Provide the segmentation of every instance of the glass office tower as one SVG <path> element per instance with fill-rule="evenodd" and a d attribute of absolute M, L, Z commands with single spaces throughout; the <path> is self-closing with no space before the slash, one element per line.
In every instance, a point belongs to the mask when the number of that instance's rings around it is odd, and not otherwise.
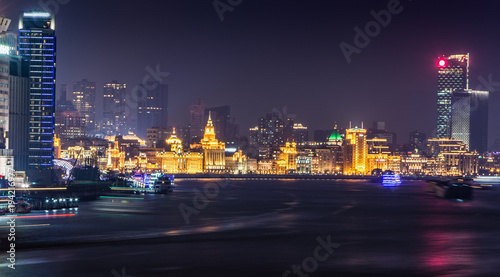
<path fill-rule="evenodd" d="M 53 147 L 54 113 L 55 109 L 56 55 L 55 20 L 53 14 L 42 11 L 30 11 L 26 12 L 21 12 L 19 22 L 18 45 L 19 55 L 29 62 L 30 98 L 29 133 L 29 174 L 31 179 L 40 179 L 48 172 L 52 169 Z"/>
<path fill-rule="evenodd" d="M 437 121 L 437 130 L 436 134 L 438 138 L 451 138 L 451 125 L 452 103 L 452 93 L 455 91 L 468 89 L 469 61 L 469 54 L 460 54 L 458 55 L 453 55 L 446 57 L 440 57 L 437 62 L 438 68 L 438 80 L 437 103 L 438 118 Z"/>

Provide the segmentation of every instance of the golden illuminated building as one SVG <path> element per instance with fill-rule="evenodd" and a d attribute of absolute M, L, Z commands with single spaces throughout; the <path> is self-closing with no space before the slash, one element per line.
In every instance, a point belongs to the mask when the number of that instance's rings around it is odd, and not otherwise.
<path fill-rule="evenodd" d="M 346 135 L 344 147 L 344 174 L 348 175 L 369 174 L 369 169 L 367 165 L 368 151 L 366 136 L 366 129 L 359 128 L 355 127 L 346 130 Z"/>
<path fill-rule="evenodd" d="M 112 147 L 108 147 L 106 155 L 107 155 L 107 169 L 114 170 L 122 170 L 125 166 L 125 153 L 124 151 L 120 151 L 119 147 L 118 142 L 113 141 L 109 144 L 113 146 Z"/>
<path fill-rule="evenodd" d="M 367 157 L 367 172 L 370 173 L 377 169 L 384 171 L 389 170 L 396 172 L 400 172 L 401 168 L 401 157 L 392 155 L 387 144 L 387 139 L 383 138 L 373 138 L 371 139 L 367 139 L 368 154 Z"/>
<path fill-rule="evenodd" d="M 156 157 L 160 164 L 160 170 L 164 173 L 174 174 L 181 173 L 186 173 L 190 174 L 199 173 L 203 172 L 203 156 L 201 153 L 187 152 L 188 153 L 183 152 L 182 141 L 176 136 L 175 127 L 173 133 L 170 138 L 166 139 L 166 143 L 171 146 L 171 151 L 167 151 L 157 154 Z"/>
<path fill-rule="evenodd" d="M 297 169 L 296 162 L 296 158 L 297 154 L 296 143 L 294 142 L 291 143 L 287 141 L 285 147 L 280 147 L 281 152 L 279 160 L 277 162 L 279 167 L 278 174 L 285 174 L 293 171 Z"/>
<path fill-rule="evenodd" d="M 173 129 L 173 132 L 170 138 L 167 139 L 166 142 L 169 145 L 171 145 L 171 151 L 175 153 L 182 153 L 183 149 L 182 145 L 182 141 L 176 136 L 175 126 Z"/>
<path fill-rule="evenodd" d="M 248 160 L 247 156 L 243 154 L 242 150 L 240 150 L 236 152 L 230 157 L 226 157 L 226 168 L 228 172 L 236 174 L 246 174 L 248 170 Z"/>
<path fill-rule="evenodd" d="M 59 139 L 55 133 L 54 135 L 54 158 L 57 159 L 61 158 L 61 148 L 60 137 Z"/>
<path fill-rule="evenodd" d="M 209 112 L 209 116 L 204 135 L 203 139 L 201 141 L 204 157 L 204 171 L 207 172 L 219 173 L 225 171 L 225 142 L 220 142 L 216 139 L 214 126 L 211 119 L 211 115 Z"/>
<path fill-rule="evenodd" d="M 478 172 L 479 164 L 478 160 L 479 154 L 475 151 L 471 152 L 467 151 L 467 145 L 463 142 L 459 140 L 446 138 L 433 138 L 428 140 L 428 153 L 434 157 L 439 165 L 435 168 L 439 175 L 472 175 Z"/>

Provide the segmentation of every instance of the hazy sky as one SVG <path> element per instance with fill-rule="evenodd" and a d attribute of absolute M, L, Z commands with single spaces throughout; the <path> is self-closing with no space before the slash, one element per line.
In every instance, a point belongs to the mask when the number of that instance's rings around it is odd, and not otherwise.
<path fill-rule="evenodd" d="M 431 134 L 436 128 L 436 89 L 437 77 L 435 60 L 439 55 L 469 52 L 471 57 L 470 66 L 470 88 L 478 88 L 481 84 L 478 77 L 500 82 L 500 23 L 498 19 L 500 1 L 400 1 L 397 14 L 392 14 L 390 22 L 371 38 L 368 44 L 350 57 L 351 63 L 347 62 L 339 46 L 343 42 L 354 45 L 355 27 L 362 29 L 374 19 L 370 11 L 386 10 L 390 1 L 274 1 L 242 0 L 240 4 L 225 12 L 222 22 L 213 5 L 213 0 L 141 1 L 53 0 L 60 3 L 56 15 L 57 55 L 57 83 L 70 85 L 75 81 L 84 78 L 97 81 L 99 96 L 102 92 L 102 84 L 115 80 L 127 83 L 129 89 L 140 83 L 148 73 L 146 67 L 154 68 L 158 65 L 161 71 L 171 73 L 165 80 L 170 90 L 169 125 L 183 125 L 189 122 L 189 106 L 203 97 L 209 106 L 230 105 L 244 136 L 260 115 L 285 107 L 289 112 L 297 115 L 296 119 L 313 130 L 331 128 L 335 121 L 344 128 L 350 120 L 357 126 L 362 119 L 368 126 L 373 121 L 385 121 L 389 130 L 398 132 L 398 143 L 406 143 L 409 130 L 419 129 Z M 10 30 L 16 30 L 19 11 L 38 8 L 45 0 L 0 1 L 2 15 L 13 19 Z M 500 115 L 500 86 L 496 86 L 490 98 L 490 138 L 500 135 L 500 128 L 496 122 Z"/>

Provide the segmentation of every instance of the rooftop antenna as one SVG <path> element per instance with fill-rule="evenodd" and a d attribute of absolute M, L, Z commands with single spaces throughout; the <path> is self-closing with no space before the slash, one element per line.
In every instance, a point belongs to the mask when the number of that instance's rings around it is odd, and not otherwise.
<path fill-rule="evenodd" d="M 361 127 L 363 130 L 363 120 L 361 123 Z"/>
<path fill-rule="evenodd" d="M 349 128 L 352 129 L 352 122 L 350 120 L 349 124 Z"/>

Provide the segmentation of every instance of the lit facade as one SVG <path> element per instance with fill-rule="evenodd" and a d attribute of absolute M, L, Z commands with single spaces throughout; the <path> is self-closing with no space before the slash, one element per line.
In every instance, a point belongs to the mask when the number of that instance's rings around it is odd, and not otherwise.
<path fill-rule="evenodd" d="M 210 172 L 219 173 L 225 170 L 225 142 L 220 142 L 216 139 L 215 130 L 210 113 L 209 115 L 203 139 L 201 141 L 203 151 L 204 161 L 204 172 Z"/>
<path fill-rule="evenodd" d="M 440 57 L 437 62 L 438 70 L 437 110 L 438 111 L 437 128 L 437 138 L 451 138 L 452 95 L 453 91 L 468 89 L 469 65 L 469 54 L 461 54 L 459 55 L 453 55 L 446 57 Z"/>
<path fill-rule="evenodd" d="M 432 159 L 426 157 L 419 154 L 412 154 L 405 156 L 401 156 L 401 162 L 400 171 L 402 174 L 409 175 L 426 175 L 430 173 L 428 167 L 429 159 Z"/>
<path fill-rule="evenodd" d="M 96 111 L 95 106 L 96 108 L 96 86 L 95 82 L 89 81 L 86 78 L 81 81 L 75 82 L 73 85 L 73 99 L 72 101 L 75 108 L 83 117 L 85 122 L 85 132 L 91 134 L 96 131 L 96 116 L 95 118 Z"/>
<path fill-rule="evenodd" d="M 294 142 L 286 142 L 285 146 L 280 148 L 281 151 L 279 160 L 278 161 L 279 166 L 280 164 L 280 168 L 279 172 L 282 174 L 291 173 L 295 171 L 297 167 L 296 160 L 297 154 L 296 143 Z"/>
<path fill-rule="evenodd" d="M 54 158 L 56 159 L 60 159 L 61 157 L 61 146 L 60 137 L 59 139 L 55 133 L 54 136 Z"/>
<path fill-rule="evenodd" d="M 293 131 L 294 121 L 293 117 L 287 114 L 270 113 L 265 116 L 259 118 L 258 122 L 258 126 L 250 129 L 251 137 L 253 142 L 261 146 L 280 146 L 293 139 Z"/>
<path fill-rule="evenodd" d="M 159 168 L 162 172 L 172 174 L 184 173 L 191 174 L 199 173 L 203 172 L 203 161 L 204 161 L 202 153 L 190 152 L 185 153 L 183 150 L 182 141 L 177 137 L 174 129 L 172 134 L 170 138 L 165 141 L 171 147 L 170 151 L 165 151 L 157 154 L 156 157 L 159 164 Z"/>
<path fill-rule="evenodd" d="M 419 154 L 421 155 L 426 153 L 426 144 L 427 138 L 426 134 L 423 133 L 417 130 L 410 132 L 409 136 L 410 142 L 410 149 L 413 154 Z"/>
<path fill-rule="evenodd" d="M 55 133 L 62 138 L 76 138 L 81 137 L 85 135 L 85 117 L 81 115 L 79 111 L 73 110 L 68 110 L 64 111 L 57 111 L 55 118 Z"/>
<path fill-rule="evenodd" d="M 121 171 L 124 169 L 125 165 L 125 152 L 120 150 L 118 141 L 111 141 L 110 143 L 110 147 L 108 148 L 106 152 L 107 162 L 106 168 L 110 170 L 116 170 Z"/>
<path fill-rule="evenodd" d="M 125 111 L 126 103 L 125 105 L 126 95 L 126 84 L 120 83 L 119 84 L 116 80 L 112 82 L 105 84 L 103 88 L 103 120 L 101 128 L 102 133 L 106 135 L 117 135 L 121 134 L 124 135 L 128 134 L 128 130 L 126 126 L 126 115 Z"/>
<path fill-rule="evenodd" d="M 8 145 L 10 149 L 13 149 L 14 159 L 14 169 L 17 171 L 22 171 L 27 172 L 29 168 L 29 153 L 30 137 L 29 133 L 30 129 L 30 81 L 28 73 L 28 62 L 22 60 L 21 56 L 11 56 L 10 62 L 11 64 L 9 80 L 9 99 L 8 103 L 9 107 L 9 132 Z"/>
<path fill-rule="evenodd" d="M 428 139 L 428 152 L 435 160 L 435 174 L 440 175 L 469 175 L 476 174 L 479 169 L 479 159 L 478 161 L 479 154 L 475 151 L 469 152 L 465 143 L 459 140 L 451 139 Z"/>
<path fill-rule="evenodd" d="M 368 153 L 368 148 L 367 144 L 366 135 L 367 130 L 365 129 L 355 127 L 346 130 L 346 134 L 344 146 L 344 169 L 344 174 L 348 175 L 369 174 L 367 163 Z"/>
<path fill-rule="evenodd" d="M 248 166 L 248 160 L 247 156 L 243 154 L 244 153 L 240 150 L 235 152 L 232 156 L 228 157 L 226 157 L 226 171 L 234 174 L 245 174 L 249 171 Z"/>
<path fill-rule="evenodd" d="M 488 135 L 488 107 L 489 91 L 465 90 L 462 91 L 456 91 L 452 93 L 452 121 L 451 123 L 452 133 L 451 137 L 455 139 L 463 141 L 467 145 L 469 150 L 474 150 L 483 153 L 487 151 Z"/>
<path fill-rule="evenodd" d="M 300 123 L 294 123 L 292 132 L 293 134 L 293 138 L 296 143 L 301 143 L 309 140 L 309 135 L 308 128 Z"/>
<path fill-rule="evenodd" d="M 194 142 L 192 141 L 199 142 L 201 138 L 202 138 L 204 133 L 203 129 L 206 121 L 205 118 L 205 109 L 207 108 L 203 100 L 201 98 L 196 104 L 190 107 L 190 118 L 191 128 L 190 132 L 191 138 L 189 143 Z"/>
<path fill-rule="evenodd" d="M 145 96 L 141 98 L 138 104 L 138 120 L 137 131 L 138 135 L 144 137 L 149 127 L 150 128 L 154 128 L 154 127 L 167 129 L 168 109 L 168 86 L 165 84 L 157 84 L 154 88 L 145 91 Z"/>
<path fill-rule="evenodd" d="M 55 25 L 54 15 L 50 13 L 41 11 L 21 12 L 19 22 L 18 46 L 19 54 L 29 61 L 30 95 L 30 109 L 29 136 L 30 142 L 29 149 L 29 167 L 32 172 L 30 178 L 37 176 L 41 178 L 40 172 L 48 172 L 52 169 L 53 151 L 53 138 L 55 105 L 56 71 L 56 48 Z"/>

